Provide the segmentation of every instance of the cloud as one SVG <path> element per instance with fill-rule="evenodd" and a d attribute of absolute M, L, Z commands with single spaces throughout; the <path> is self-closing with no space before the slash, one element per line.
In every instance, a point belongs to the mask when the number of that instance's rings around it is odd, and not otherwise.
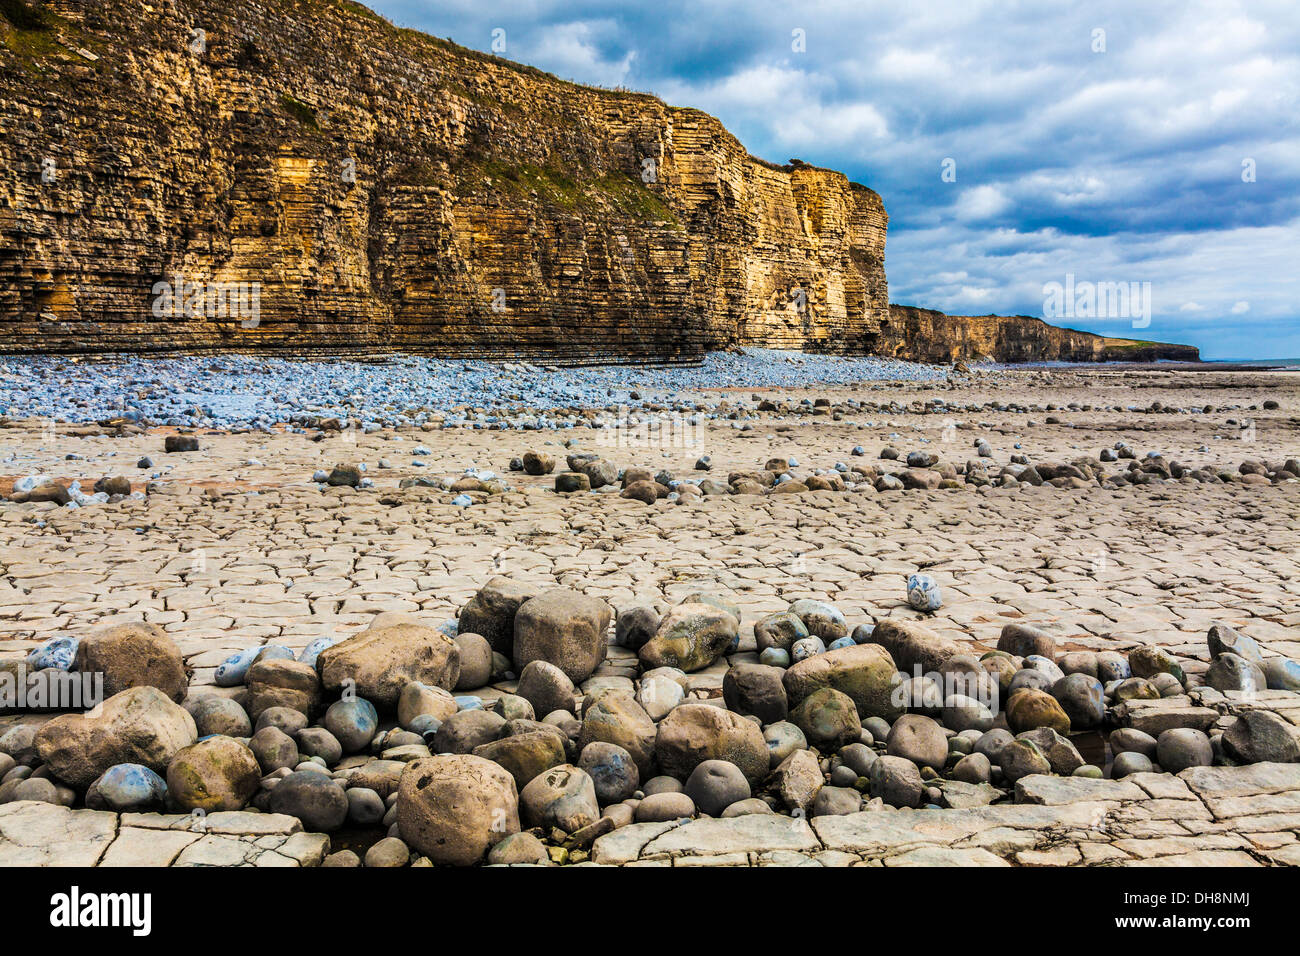
<path fill-rule="evenodd" d="M 401 23 L 487 50 L 494 26 L 508 30 L 509 57 L 585 82 L 653 91 L 675 105 L 697 106 L 716 115 L 754 154 L 780 163 L 791 157 L 838 169 L 882 194 L 891 218 L 886 264 L 893 301 L 955 311 L 1041 313 L 1043 285 L 1070 272 L 1093 281 L 1151 281 L 1154 319 L 1143 337 L 1189 341 L 1209 356 L 1300 356 L 1300 269 L 1300 44 L 1300 23 L 1291 0 L 1216 0 L 1097 0 L 1083 9 L 1049 0 L 1004 3 L 946 0 L 910 5 L 863 4 L 860 0 L 821 0 L 815 5 L 753 4 L 741 0 L 613 6 L 599 0 L 370 0 L 380 12 Z M 946 156 L 957 163 L 957 183 L 942 182 L 939 166 Z M 1105 52 L 1093 53 L 1093 30 L 1105 29 Z M 805 31 L 804 53 L 790 43 L 794 28 Z M 1254 161 L 1254 182 L 1241 179 L 1246 159 Z M 1100 321 L 1096 331 L 1121 331 L 1115 322 Z"/>

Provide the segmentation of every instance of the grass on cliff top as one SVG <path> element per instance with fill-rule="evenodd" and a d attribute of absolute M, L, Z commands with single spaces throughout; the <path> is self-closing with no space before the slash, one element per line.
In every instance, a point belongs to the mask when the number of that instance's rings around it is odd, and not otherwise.
<path fill-rule="evenodd" d="M 73 50 L 83 47 L 102 56 L 101 43 L 87 35 L 75 24 L 61 17 L 41 4 L 30 0 L 0 0 L 0 50 L 12 54 L 14 61 L 24 72 L 37 75 L 46 74 L 57 67 L 57 61 L 74 61 L 84 66 L 90 63 L 77 57 Z M 104 63 L 102 59 L 92 66 L 97 71 L 102 71 Z"/>
<path fill-rule="evenodd" d="M 636 177 L 615 173 L 608 173 L 599 177 L 576 176 L 554 167 L 544 167 L 531 164 L 509 164 L 496 159 L 477 164 L 462 166 L 457 172 L 457 182 L 464 195 L 487 191 L 507 192 L 522 199 L 531 198 L 534 192 L 541 202 L 569 210 L 585 212 L 602 212 L 610 210 L 629 218 L 681 228 L 677 218 L 671 209 Z"/>

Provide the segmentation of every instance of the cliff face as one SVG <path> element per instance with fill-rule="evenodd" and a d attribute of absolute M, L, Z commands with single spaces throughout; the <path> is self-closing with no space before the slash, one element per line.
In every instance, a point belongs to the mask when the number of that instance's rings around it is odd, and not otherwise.
<path fill-rule="evenodd" d="M 1199 361 L 1199 350 L 1190 346 L 1114 338 L 1049 325 L 1040 319 L 1027 316 L 951 316 L 936 311 L 892 304 L 877 343 L 879 353 L 922 362 L 949 362 L 987 359 L 1008 363 L 1052 361 L 1087 362 L 1116 361 L 1150 362 L 1160 360 Z"/>
<path fill-rule="evenodd" d="M 555 361 L 688 358 L 730 343 L 867 352 L 889 311 L 883 260 L 887 219 L 880 197 L 841 174 L 800 164 L 778 167 L 755 159 L 711 116 L 645 95 L 587 88 L 389 24 L 363 7 L 337 0 L 25 0 L 4 0 L 0 28 L 0 351 L 84 351 L 240 348 L 332 353 L 398 348 L 468 356 L 538 356 Z"/>

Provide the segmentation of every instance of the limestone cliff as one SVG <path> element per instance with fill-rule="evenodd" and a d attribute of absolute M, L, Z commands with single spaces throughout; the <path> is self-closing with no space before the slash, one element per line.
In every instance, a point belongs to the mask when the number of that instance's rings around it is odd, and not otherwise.
<path fill-rule="evenodd" d="M 554 361 L 681 359 L 735 343 L 867 352 L 889 311 L 883 260 L 887 217 L 879 195 L 838 173 L 794 162 L 780 167 L 753 158 L 715 119 L 696 110 L 670 107 L 651 95 L 589 88 L 390 24 L 364 7 L 336 0 L 0 0 L 0 351 L 259 349 L 332 354 L 396 348 L 463 356 L 539 356 Z"/>
<path fill-rule="evenodd" d="M 891 304 L 889 317 L 883 325 L 876 347 L 880 353 L 922 362 L 948 362 L 992 359 L 1001 363 L 1055 361 L 1084 362 L 1117 361 L 1147 362 L 1161 360 L 1199 361 L 1199 350 L 1190 346 L 1109 337 L 1053 326 L 1031 316 L 954 316 L 931 310 Z"/>

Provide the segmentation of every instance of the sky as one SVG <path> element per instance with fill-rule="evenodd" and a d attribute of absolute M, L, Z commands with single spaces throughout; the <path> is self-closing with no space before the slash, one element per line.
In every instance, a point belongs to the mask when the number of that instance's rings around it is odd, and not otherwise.
<path fill-rule="evenodd" d="M 367 4 L 396 23 L 480 49 L 525 63 L 579 82 L 651 92 L 673 105 L 697 107 L 715 115 L 758 157 L 782 164 L 792 158 L 841 170 L 882 194 L 890 218 L 885 262 L 892 302 L 961 314 L 1024 314 L 1102 334 L 1197 345 L 1205 358 L 1300 358 L 1300 10 L 1295 0 L 1062 3 L 1058 0 L 983 0 L 744 2 L 567 2 L 556 0 L 372 0 Z M 1076 298 L 1071 315 L 1061 309 L 1067 284 Z M 1089 310 L 1088 291 L 1110 291 Z"/>

